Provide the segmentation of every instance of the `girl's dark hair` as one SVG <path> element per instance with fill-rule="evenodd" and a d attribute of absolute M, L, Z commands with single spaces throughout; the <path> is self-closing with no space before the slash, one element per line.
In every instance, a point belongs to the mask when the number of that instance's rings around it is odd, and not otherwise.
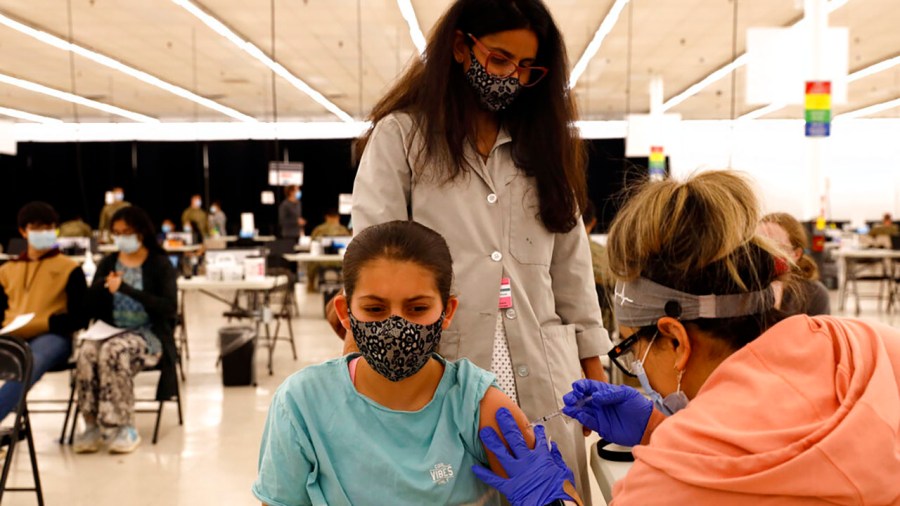
<path fill-rule="evenodd" d="M 153 253 L 163 253 L 163 250 L 157 241 L 155 229 L 153 224 L 147 213 L 142 209 L 136 206 L 127 206 L 122 208 L 115 213 L 110 221 L 110 228 L 118 221 L 124 221 L 135 233 L 141 237 L 143 246 Z"/>
<path fill-rule="evenodd" d="M 464 154 L 467 145 L 476 146 L 474 114 L 478 107 L 478 98 L 465 79 L 463 66 L 454 59 L 453 50 L 457 31 L 477 37 L 515 29 L 531 29 L 538 37 L 538 52 L 534 65 L 549 68 L 549 74 L 533 87 L 523 89 L 511 106 L 498 115 L 512 137 L 512 158 L 518 168 L 535 179 L 540 205 L 540 218 L 547 230 L 556 233 L 569 232 L 577 223 L 579 213 L 587 200 L 584 148 L 575 129 L 576 107 L 568 88 L 568 60 L 561 34 L 542 0 L 457 0 L 443 16 L 431 32 L 424 59 L 416 58 L 406 72 L 372 110 L 371 119 L 373 126 L 393 112 L 406 112 L 412 117 L 416 135 L 410 137 L 408 148 L 412 147 L 413 138 L 420 140 L 420 149 L 415 154 L 415 170 L 420 174 L 427 170 L 439 181 L 448 182 L 473 170 Z M 358 153 L 362 153 L 371 134 L 371 129 L 360 141 Z M 466 36 L 466 43 L 471 47 L 474 43 Z"/>
<path fill-rule="evenodd" d="M 343 260 L 343 274 L 344 292 L 348 301 L 352 298 L 361 270 L 367 263 L 380 259 L 411 262 L 431 271 L 434 276 L 435 282 L 445 307 L 449 299 L 453 277 L 452 260 L 447 243 L 441 235 L 426 226 L 410 221 L 393 221 L 369 227 L 353 238 L 346 250 Z"/>
<path fill-rule="evenodd" d="M 608 247 L 610 267 L 616 277 L 626 281 L 642 277 L 673 289 L 696 295 L 727 295 L 765 290 L 776 278 L 785 281 L 785 291 L 795 291 L 797 279 L 781 273 L 788 268 L 782 254 L 774 244 L 755 234 L 759 218 L 758 203 L 750 183 L 743 177 L 731 171 L 712 171 L 693 176 L 682 182 L 671 180 L 644 183 L 620 210 L 610 229 Z M 727 342 L 734 351 L 755 339 L 788 314 L 777 309 L 761 308 L 758 314 L 734 318 L 698 319 L 687 322 Z M 650 337 L 653 332 L 641 334 Z"/>

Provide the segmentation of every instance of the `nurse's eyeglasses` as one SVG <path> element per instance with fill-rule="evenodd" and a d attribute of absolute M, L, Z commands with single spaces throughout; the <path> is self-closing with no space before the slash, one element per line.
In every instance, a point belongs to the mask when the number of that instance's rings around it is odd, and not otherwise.
<path fill-rule="evenodd" d="M 617 345 L 607 354 L 613 364 L 621 370 L 626 375 L 633 378 L 638 377 L 634 371 L 634 363 L 639 359 L 635 355 L 633 348 L 639 339 L 646 336 L 655 331 L 655 326 L 651 326 L 639 329 Z"/>

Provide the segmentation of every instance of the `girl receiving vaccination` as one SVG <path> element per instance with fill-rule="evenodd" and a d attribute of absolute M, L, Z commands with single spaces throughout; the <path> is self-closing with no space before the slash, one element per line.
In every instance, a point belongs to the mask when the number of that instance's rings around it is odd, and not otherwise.
<path fill-rule="evenodd" d="M 251 490 L 260 501 L 271 506 L 377 504 L 499 504 L 499 494 L 478 479 L 471 467 L 485 464 L 504 476 L 496 456 L 486 451 L 477 437 L 481 427 L 497 428 L 495 417 L 513 417 L 521 429 L 528 424 L 523 413 L 494 383 L 494 376 L 464 359 L 449 363 L 435 353 L 441 334 L 451 323 L 459 302 L 451 295 L 452 261 L 445 239 L 431 229 L 414 222 L 396 221 L 370 227 L 354 238 L 343 259 L 344 293 L 335 300 L 335 309 L 343 326 L 351 332 L 360 352 L 303 369 L 286 380 L 273 397 L 261 445 L 258 477 Z M 547 490 L 541 495 L 547 502 L 574 497 L 574 479 L 553 447 L 551 473 L 568 476 L 565 489 Z M 517 438 L 506 438 L 514 454 L 525 445 L 547 444 L 542 426 Z M 496 485 L 497 479 L 479 470 L 479 475 Z M 498 436 L 489 428 L 486 438 Z M 512 458 L 501 454 L 505 464 Z M 522 503 L 511 495 L 512 504 Z"/>

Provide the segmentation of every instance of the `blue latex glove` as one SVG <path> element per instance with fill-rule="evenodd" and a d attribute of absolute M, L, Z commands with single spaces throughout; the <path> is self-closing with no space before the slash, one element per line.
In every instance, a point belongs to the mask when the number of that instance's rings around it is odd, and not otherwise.
<path fill-rule="evenodd" d="M 564 396 L 563 400 L 566 405 L 562 410 L 564 414 L 576 419 L 585 426 L 599 433 L 605 440 L 625 446 L 634 446 L 640 443 L 646 428 L 653 409 L 653 403 L 642 395 L 635 389 L 627 386 L 616 385 L 585 379 L 573 382 L 573 391 Z M 588 396 L 592 397 L 580 407 L 575 404 Z"/>
<path fill-rule="evenodd" d="M 544 506 L 558 499 L 573 500 L 563 489 L 564 482 L 568 480 L 574 485 L 574 474 L 565 464 L 555 443 L 548 445 L 543 426 L 539 425 L 534 428 L 535 446 L 533 450 L 529 449 L 519 428 L 508 409 L 502 408 L 497 411 L 496 418 L 505 439 L 509 447 L 509 451 L 492 427 L 485 427 L 478 433 L 486 448 L 495 454 L 510 478 L 506 479 L 481 466 L 473 466 L 472 470 L 479 479 L 502 493 L 513 506 Z"/>

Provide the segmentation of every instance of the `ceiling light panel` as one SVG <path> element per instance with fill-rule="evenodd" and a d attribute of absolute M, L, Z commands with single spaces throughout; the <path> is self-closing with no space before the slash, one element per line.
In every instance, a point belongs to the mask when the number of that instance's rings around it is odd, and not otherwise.
<path fill-rule="evenodd" d="M 174 4 L 179 6 L 199 20 L 211 30 L 241 49 L 251 57 L 262 63 L 279 77 L 310 97 L 331 113 L 339 117 L 342 121 L 351 122 L 355 120 L 350 115 L 328 99 L 319 91 L 312 87 L 277 61 L 273 59 L 258 46 L 233 30 L 215 15 L 202 8 L 196 3 L 189 0 L 171 0 Z"/>
<path fill-rule="evenodd" d="M 163 89 L 163 90 L 240 121 L 256 121 L 255 119 L 238 111 L 198 95 L 188 90 L 143 71 L 108 56 L 89 49 L 76 43 L 71 43 L 45 31 L 40 30 L 0 13 L 0 25 L 17 31 L 58 49 L 71 52 L 99 64 L 139 80 L 147 84 Z"/>
<path fill-rule="evenodd" d="M 64 91 L 48 87 L 41 84 L 4 74 L 0 74 L 0 84 L 14 86 L 32 92 L 41 94 L 93 109 L 110 114 L 118 116 L 138 122 L 147 123 L 155 123 L 159 121 L 155 118 L 90 99 Z"/>

